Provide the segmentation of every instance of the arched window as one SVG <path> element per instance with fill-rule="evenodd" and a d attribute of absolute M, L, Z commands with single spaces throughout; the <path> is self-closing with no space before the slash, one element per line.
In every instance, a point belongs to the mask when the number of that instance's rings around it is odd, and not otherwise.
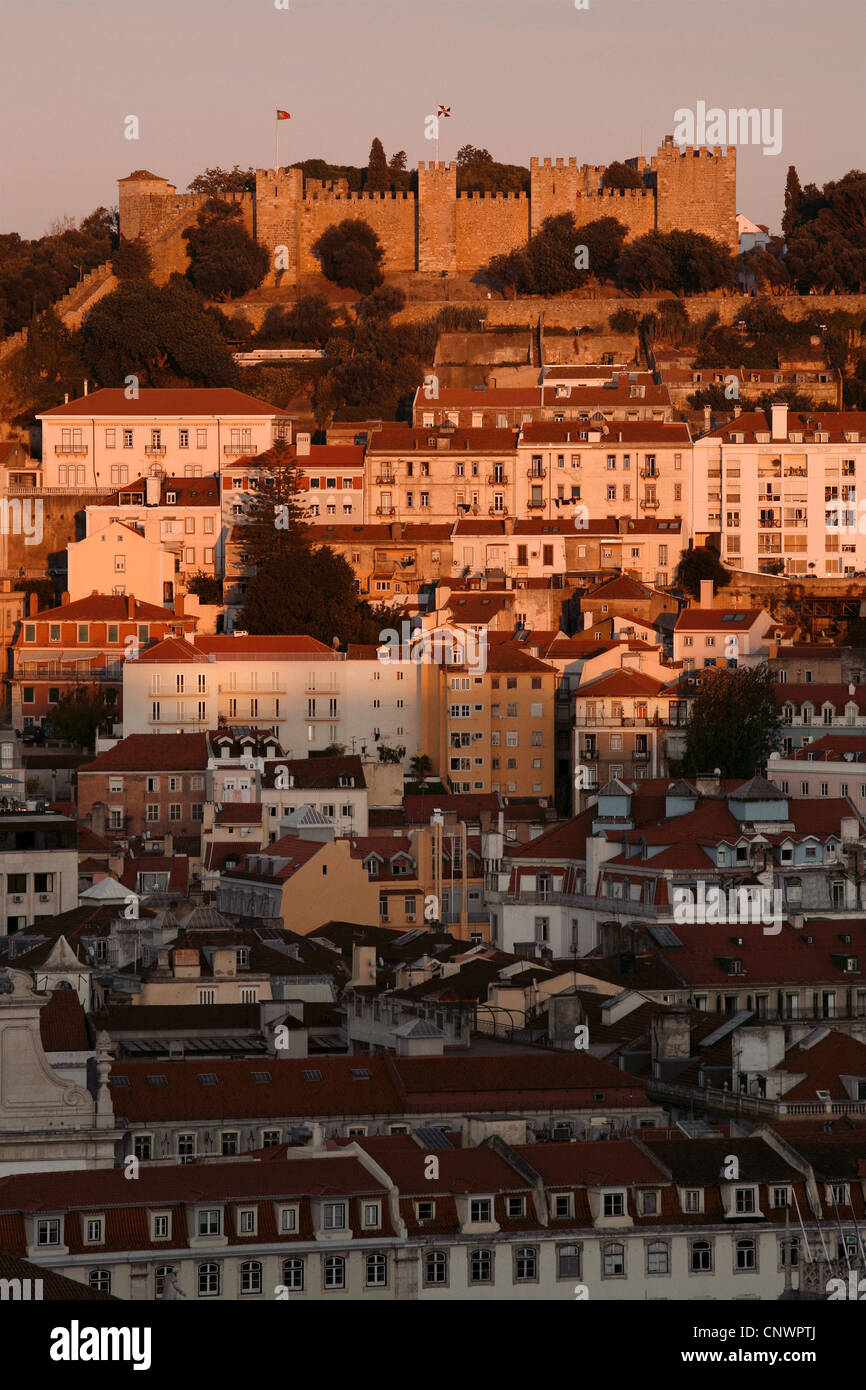
<path fill-rule="evenodd" d="M 741 1270 L 756 1270 L 756 1244 L 754 1239 L 739 1239 L 736 1243 L 736 1269 Z"/>
<path fill-rule="evenodd" d="M 262 1264 L 258 1261 L 246 1261 L 241 1263 L 240 1270 L 241 1283 L 240 1290 L 242 1294 L 257 1294 L 262 1292 Z"/>
<path fill-rule="evenodd" d="M 286 1288 L 296 1291 L 304 1291 L 304 1259 L 297 1257 L 284 1259 L 282 1267 L 282 1282 Z"/>
<path fill-rule="evenodd" d="M 384 1287 L 387 1283 L 387 1255 L 380 1253 L 366 1255 L 366 1287 Z"/>
<path fill-rule="evenodd" d="M 155 1296 L 158 1300 L 164 1298 L 166 1293 L 166 1281 L 170 1283 L 176 1282 L 177 1274 L 177 1268 L 173 1266 L 161 1266 L 156 1268 L 155 1273 Z"/>
<path fill-rule="evenodd" d="M 611 1242 L 606 1244 L 603 1250 L 603 1277 L 617 1277 L 625 1275 L 624 1246 L 618 1242 Z"/>
<path fill-rule="evenodd" d="M 664 1241 L 654 1241 L 647 1246 L 647 1274 L 670 1274 L 670 1253 L 668 1244 Z"/>
<path fill-rule="evenodd" d="M 708 1272 L 712 1270 L 712 1247 L 710 1242 L 706 1240 L 696 1240 L 691 1243 L 690 1254 L 690 1267 L 692 1272 Z"/>
<path fill-rule="evenodd" d="M 472 1250 L 470 1257 L 470 1283 L 492 1283 L 492 1255 L 490 1251 L 485 1249 Z"/>
<path fill-rule="evenodd" d="M 424 1257 L 424 1280 L 427 1285 L 443 1285 L 447 1283 L 448 1273 L 448 1258 L 446 1252 L 436 1251 L 430 1251 Z"/>
<path fill-rule="evenodd" d="M 530 1246 L 516 1248 L 514 1259 L 514 1277 L 516 1282 L 523 1282 L 534 1281 L 537 1277 L 537 1248 Z"/>
<path fill-rule="evenodd" d="M 103 1293 L 110 1294 L 111 1290 L 111 1274 L 109 1270 L 101 1268 L 92 1270 L 88 1273 L 88 1281 L 89 1287 Z"/>
<path fill-rule="evenodd" d="M 345 1257 L 332 1256 L 325 1259 L 324 1266 L 324 1286 L 326 1290 L 339 1289 L 344 1289 L 346 1285 L 345 1280 Z"/>
<path fill-rule="evenodd" d="M 198 1290 L 199 1296 L 218 1296 L 220 1292 L 220 1266 L 214 1262 L 209 1262 L 198 1265 Z"/>

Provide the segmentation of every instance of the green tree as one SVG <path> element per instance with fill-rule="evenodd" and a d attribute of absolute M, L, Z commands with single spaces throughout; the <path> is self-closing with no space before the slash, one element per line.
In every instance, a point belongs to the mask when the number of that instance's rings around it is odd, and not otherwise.
<path fill-rule="evenodd" d="M 419 754 L 412 757 L 409 766 L 409 776 L 410 780 L 416 783 L 421 783 L 432 774 L 433 770 L 432 762 L 429 756 L 425 754 Z"/>
<path fill-rule="evenodd" d="M 686 776 L 699 776 L 719 767 L 725 777 L 752 777 L 779 744 L 781 721 L 776 696 L 778 688 L 767 666 L 710 670 L 704 673 L 700 690 L 692 705 L 686 729 L 686 747 L 682 768 Z"/>
<path fill-rule="evenodd" d="M 254 239 L 245 228 L 241 205 L 211 198 L 198 213 L 195 225 L 183 232 L 190 260 L 186 275 L 190 282 L 206 297 L 224 300 L 242 295 L 259 286 L 267 273 L 270 264 L 267 250 Z"/>
<path fill-rule="evenodd" d="M 405 756 L 406 750 L 405 746 L 400 746 L 393 748 L 380 742 L 378 745 L 378 759 L 380 763 L 397 764 L 401 763 Z"/>
<path fill-rule="evenodd" d="M 96 684 L 81 684 L 66 688 L 50 713 L 52 735 L 67 742 L 86 748 L 93 748 L 96 734 L 100 728 L 112 714 L 116 705 L 116 696 L 114 690 L 101 688 Z"/>
<path fill-rule="evenodd" d="M 141 237 L 130 240 L 122 237 L 112 257 L 112 270 L 117 280 L 139 279 L 149 277 L 153 269 L 153 262 L 148 247 Z"/>
<path fill-rule="evenodd" d="M 384 252 L 378 237 L 369 224 L 360 219 L 346 219 L 335 226 L 327 228 L 311 248 L 320 261 L 324 275 L 339 286 L 354 289 L 365 295 L 371 293 L 382 281 L 381 263 Z"/>
<path fill-rule="evenodd" d="M 625 333 L 633 332 L 637 329 L 638 315 L 636 311 L 624 308 L 620 308 L 608 317 L 608 325 L 612 332 Z"/>
<path fill-rule="evenodd" d="M 53 309 L 49 309 L 30 324 L 27 342 L 8 362 L 7 370 L 11 387 L 20 410 L 14 417 L 15 424 L 31 424 L 34 413 L 54 407 L 67 390 L 72 396 L 79 391 L 82 378 L 87 374 L 82 352 L 81 334 L 68 329 Z"/>
<path fill-rule="evenodd" d="M 391 285 L 382 285 L 357 303 L 356 311 L 360 318 L 371 318 L 379 316 L 389 317 L 399 312 L 405 307 L 406 296 L 403 290 L 397 286 Z"/>
<path fill-rule="evenodd" d="M 218 166 L 207 169 L 192 180 L 188 186 L 188 192 L 196 194 L 205 194 L 211 197 L 218 197 L 227 193 L 251 192 L 255 190 L 255 169 L 242 169 L 236 164 L 231 170 L 226 170 Z"/>
<path fill-rule="evenodd" d="M 84 318 L 81 331 L 83 357 L 90 371 L 103 386 L 122 386 L 128 374 L 137 377 L 140 386 L 237 386 L 240 372 L 233 360 L 221 328 L 221 314 L 204 306 L 200 297 L 183 277 L 175 276 L 161 288 L 146 280 L 123 281 L 115 291 L 99 300 Z"/>
<path fill-rule="evenodd" d="M 699 598 L 701 581 L 711 579 L 714 585 L 714 593 L 730 583 L 730 573 L 721 563 L 718 553 L 712 548 L 699 546 L 682 551 L 674 576 L 674 585 L 695 598 Z"/>
<path fill-rule="evenodd" d="M 393 154 L 388 164 L 389 170 L 393 172 L 402 172 L 407 170 L 407 155 L 405 150 L 401 150 Z"/>
<path fill-rule="evenodd" d="M 299 297 L 295 304 L 288 310 L 277 304 L 269 306 L 259 332 L 254 336 L 257 344 L 281 345 L 287 341 L 323 345 L 329 340 L 333 333 L 335 317 L 333 309 L 323 295 L 313 294 Z"/>
<path fill-rule="evenodd" d="M 639 188 L 643 187 L 643 181 L 640 175 L 626 164 L 619 161 L 614 161 L 605 169 L 602 179 L 602 186 L 606 189 L 618 189 Z"/>
<path fill-rule="evenodd" d="M 653 231 L 635 239 L 625 245 L 619 260 L 617 283 L 631 292 L 668 291 L 679 294 L 698 294 L 734 284 L 736 261 L 724 244 L 700 233 L 676 230 L 668 233 Z"/>
<path fill-rule="evenodd" d="M 187 584 L 188 591 L 197 597 L 202 603 L 212 605 L 222 605 L 222 582 L 217 578 L 202 571 L 198 571 L 189 577 Z"/>
<path fill-rule="evenodd" d="M 803 198 L 800 182 L 795 166 L 790 165 L 787 172 L 784 200 L 784 211 L 781 224 L 783 236 L 788 237 L 798 224 L 800 218 Z"/>
<path fill-rule="evenodd" d="M 574 289 L 586 283 L 592 275 L 600 280 L 613 276 L 618 263 L 627 229 L 613 218 L 604 218 L 578 227 L 572 213 L 564 213 L 547 219 L 526 246 L 493 258 L 487 269 L 487 276 L 521 294 L 555 295 Z M 578 255 L 578 247 L 586 247 L 586 269 L 582 266 L 583 257 Z"/>
<path fill-rule="evenodd" d="M 389 189 L 391 183 L 388 164 L 382 143 L 378 138 L 374 138 L 372 143 L 368 161 L 365 183 L 365 191 L 372 192 L 384 192 Z"/>

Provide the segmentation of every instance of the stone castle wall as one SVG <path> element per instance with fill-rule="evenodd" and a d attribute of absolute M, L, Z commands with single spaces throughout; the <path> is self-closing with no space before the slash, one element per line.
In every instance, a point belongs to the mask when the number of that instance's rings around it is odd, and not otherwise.
<path fill-rule="evenodd" d="M 627 227 L 630 238 L 653 230 L 692 229 L 720 239 L 737 251 L 735 149 L 679 149 L 669 136 L 649 163 L 642 157 L 629 162 L 642 178 L 643 188 L 603 191 L 604 166 L 578 165 L 576 159 L 531 159 L 529 194 L 458 195 L 456 164 L 418 164 L 418 194 L 349 194 L 344 179 L 326 184 L 319 180 L 305 180 L 301 169 L 256 170 L 256 193 L 233 195 L 242 205 L 245 225 L 271 253 L 272 270 L 265 283 L 294 283 L 299 276 L 320 270 L 311 248 L 325 229 L 347 218 L 362 218 L 375 230 L 383 245 L 385 270 L 443 274 L 479 270 L 491 257 L 523 245 L 549 216 L 572 212 L 578 225 L 613 215 Z M 143 236 L 151 250 L 158 282 L 187 267 L 184 233 L 207 198 L 203 195 L 179 194 L 166 180 L 143 173 L 119 182 L 120 229 L 125 237 Z"/>

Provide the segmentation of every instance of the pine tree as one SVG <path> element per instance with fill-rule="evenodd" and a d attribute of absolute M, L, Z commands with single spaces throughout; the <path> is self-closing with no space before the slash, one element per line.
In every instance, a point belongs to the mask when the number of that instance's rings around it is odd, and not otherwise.
<path fill-rule="evenodd" d="M 777 687 L 767 666 L 731 669 L 721 668 L 705 672 L 700 691 L 695 699 L 688 719 L 683 770 L 686 776 L 699 776 L 719 767 L 725 777 L 751 777 L 778 745 L 781 726 L 779 708 L 776 698 Z"/>

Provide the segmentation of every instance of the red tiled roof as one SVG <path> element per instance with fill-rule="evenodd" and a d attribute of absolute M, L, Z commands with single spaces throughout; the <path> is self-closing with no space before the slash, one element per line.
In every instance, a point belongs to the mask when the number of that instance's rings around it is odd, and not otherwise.
<path fill-rule="evenodd" d="M 127 596 L 94 594 L 53 608 L 41 610 L 32 617 L 36 621 L 109 621 L 114 622 L 127 620 L 128 610 Z M 161 620 L 167 623 L 182 622 L 171 610 L 135 600 L 133 617 L 128 621 Z"/>
<path fill-rule="evenodd" d="M 156 417 L 205 418 L 225 416 L 252 417 L 288 416 L 289 412 L 232 388 L 142 388 L 133 399 L 128 399 L 124 388 L 103 388 L 40 413 L 37 419 L 72 416 L 97 417 Z"/>
<path fill-rule="evenodd" d="M 206 768 L 208 759 L 207 738 L 204 733 L 182 733 L 178 734 L 130 734 L 114 746 L 98 755 L 95 759 L 79 768 L 79 774 L 126 771 L 131 772 L 143 771 L 152 772 L 183 770 L 198 770 Z"/>
<path fill-rule="evenodd" d="M 735 634 L 750 629 L 766 610 L 762 608 L 745 609 L 727 608 L 718 608 L 708 609 L 695 607 L 684 610 L 680 613 L 675 626 L 674 632 L 691 631 L 728 631 Z M 731 621 L 731 613 L 738 617 L 736 622 Z"/>

